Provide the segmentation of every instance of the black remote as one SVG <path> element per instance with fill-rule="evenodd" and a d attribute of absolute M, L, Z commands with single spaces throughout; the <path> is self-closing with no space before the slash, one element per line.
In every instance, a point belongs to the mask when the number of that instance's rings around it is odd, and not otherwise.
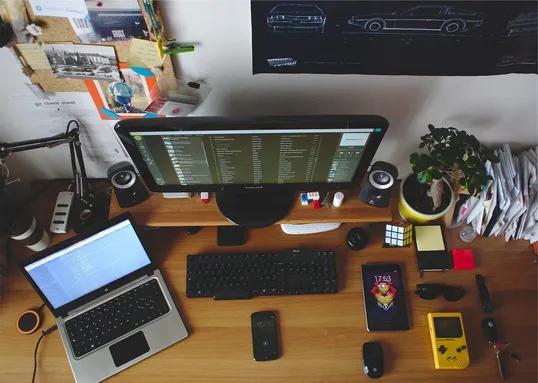
<path fill-rule="evenodd" d="M 483 276 L 480 273 L 475 275 L 476 282 L 478 289 L 483 311 L 488 314 L 494 312 L 495 306 L 491 298 Z"/>

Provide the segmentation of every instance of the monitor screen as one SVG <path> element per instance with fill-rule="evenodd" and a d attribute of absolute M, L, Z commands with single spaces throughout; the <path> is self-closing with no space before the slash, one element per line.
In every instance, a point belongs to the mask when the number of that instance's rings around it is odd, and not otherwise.
<path fill-rule="evenodd" d="M 249 131 L 231 130 L 227 131 L 151 132 L 138 131 L 130 133 L 150 172 L 158 185 L 181 185 L 186 186 L 220 184 L 272 184 L 330 182 L 351 182 L 373 129 L 363 129 L 331 130 L 295 129 L 293 130 L 261 130 Z"/>
<path fill-rule="evenodd" d="M 372 123 L 351 123 L 344 118 L 336 116 L 311 117 L 290 117 L 291 121 L 276 121 L 268 117 L 234 121 L 224 118 L 175 118 L 150 121 L 122 121 L 115 128 L 147 184 L 154 191 L 215 191 L 219 187 L 250 186 L 304 189 L 326 185 L 338 188 L 360 182 L 386 130 L 386 120 L 380 118 Z"/>
<path fill-rule="evenodd" d="M 55 309 L 63 306 L 73 301 L 150 264 L 151 260 L 148 256 L 129 220 L 125 220 L 115 225 L 24 267 L 30 277 Z"/>

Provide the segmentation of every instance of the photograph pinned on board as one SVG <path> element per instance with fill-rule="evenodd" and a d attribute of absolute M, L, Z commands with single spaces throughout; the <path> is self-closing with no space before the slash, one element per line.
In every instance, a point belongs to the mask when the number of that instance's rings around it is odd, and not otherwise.
<path fill-rule="evenodd" d="M 133 70 L 125 63 L 119 63 L 120 78 L 114 81 L 86 80 L 85 83 L 100 114 L 102 119 L 108 120 L 144 117 L 146 108 L 152 101 L 160 96 L 156 79 L 150 70 L 146 72 L 152 75 L 147 77 Z"/>
<path fill-rule="evenodd" d="M 129 40 L 133 38 L 149 39 L 149 31 L 143 15 L 137 0 L 111 0 L 104 2 L 88 0 L 85 1 L 88 12 L 88 18 L 69 18 L 70 22 L 74 30 L 80 39 L 82 43 L 89 43 L 108 42 Z"/>
<path fill-rule="evenodd" d="M 114 47 L 106 46 L 71 44 L 45 44 L 44 49 L 45 53 L 53 71 L 54 76 L 58 78 L 91 79 L 109 81 L 116 81 L 120 79 L 118 64 Z"/>

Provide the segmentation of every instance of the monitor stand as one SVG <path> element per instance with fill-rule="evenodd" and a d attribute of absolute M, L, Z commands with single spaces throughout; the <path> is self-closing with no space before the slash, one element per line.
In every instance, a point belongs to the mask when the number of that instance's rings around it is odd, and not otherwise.
<path fill-rule="evenodd" d="M 295 197 L 295 193 L 291 192 L 246 191 L 244 192 L 216 192 L 216 202 L 222 214 L 229 220 L 237 225 L 248 228 L 260 228 L 272 225 L 284 218 L 290 210 L 293 204 Z"/>

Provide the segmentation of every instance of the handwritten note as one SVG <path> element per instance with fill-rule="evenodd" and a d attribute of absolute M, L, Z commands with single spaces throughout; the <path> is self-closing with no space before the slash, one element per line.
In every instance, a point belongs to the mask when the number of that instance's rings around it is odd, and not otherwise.
<path fill-rule="evenodd" d="M 162 60 L 159 56 L 158 50 L 155 42 L 139 39 L 134 38 L 131 41 L 128 60 L 128 65 L 131 67 L 142 67 L 147 68 L 162 67 Z"/>
<path fill-rule="evenodd" d="M 35 44 L 17 44 L 17 48 L 21 54 L 22 57 L 31 68 L 35 70 L 44 69 L 51 69 L 49 62 L 43 48 Z"/>

